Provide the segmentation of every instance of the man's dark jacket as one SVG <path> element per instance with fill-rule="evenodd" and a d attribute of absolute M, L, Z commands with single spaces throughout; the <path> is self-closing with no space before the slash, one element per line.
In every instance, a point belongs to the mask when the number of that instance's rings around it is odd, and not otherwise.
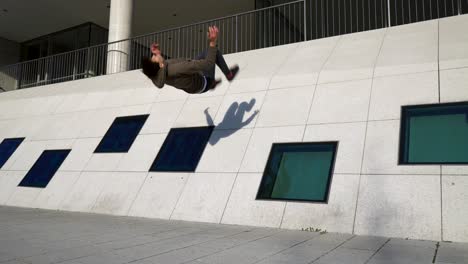
<path fill-rule="evenodd" d="M 202 72 L 207 70 L 214 66 L 216 59 L 217 47 L 209 47 L 208 49 L 206 58 L 200 60 L 180 59 L 169 59 L 164 62 L 164 67 L 160 68 L 156 76 L 152 80 L 155 85 L 160 88 L 167 84 L 190 93 L 197 93 L 202 89 L 203 83 Z"/>

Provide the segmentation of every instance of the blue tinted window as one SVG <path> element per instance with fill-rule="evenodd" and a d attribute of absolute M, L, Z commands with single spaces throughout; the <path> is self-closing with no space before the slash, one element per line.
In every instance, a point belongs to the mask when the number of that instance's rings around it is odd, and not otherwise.
<path fill-rule="evenodd" d="M 32 187 L 45 188 L 65 159 L 68 155 L 71 150 L 45 150 L 41 155 L 20 183 L 19 186 L 28 187 Z"/>
<path fill-rule="evenodd" d="M 11 139 L 4 139 L 0 145 L 0 170 L 16 150 L 25 138 L 13 138 Z"/>
<path fill-rule="evenodd" d="M 399 160 L 400 164 L 468 164 L 468 102 L 463 103 L 456 103 L 428 105 L 406 106 L 402 108 L 402 113 L 400 135 L 400 151 Z"/>
<path fill-rule="evenodd" d="M 96 149 L 94 153 L 124 152 L 128 152 L 135 139 L 143 126 L 145 122 L 149 115 L 140 115 L 138 116 L 134 116 L 120 117 L 116 118 Z"/>
<path fill-rule="evenodd" d="M 256 199 L 269 199 L 292 200 L 326 202 L 328 198 L 328 194 L 332 176 L 336 150 L 337 146 L 337 142 L 322 142 L 318 143 L 297 143 L 273 144 L 267 164 Z"/>
<path fill-rule="evenodd" d="M 193 172 L 196 168 L 210 137 L 214 127 L 208 127 L 184 128 L 171 129 L 166 139 L 150 169 L 150 171 L 184 171 Z"/>

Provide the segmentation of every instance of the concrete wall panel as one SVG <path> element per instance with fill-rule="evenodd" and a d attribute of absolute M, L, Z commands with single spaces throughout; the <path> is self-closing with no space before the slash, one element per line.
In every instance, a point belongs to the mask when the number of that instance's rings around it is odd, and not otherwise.
<path fill-rule="evenodd" d="M 307 86 L 315 85 L 318 81 L 319 73 L 336 45 L 340 37 L 334 37 L 330 38 L 327 38 L 300 43 L 291 54 L 287 57 L 285 61 L 272 78 L 269 89 L 286 88 L 290 87 Z"/>
<path fill-rule="evenodd" d="M 102 213 L 118 215 L 127 215 L 129 210 L 139 191 L 148 173 L 146 172 L 117 172 L 112 175 L 111 180 L 107 182 L 98 197 L 91 211 L 97 213 Z"/>
<path fill-rule="evenodd" d="M 66 197 L 80 175 L 80 172 L 74 171 L 75 172 L 67 171 L 58 171 L 49 183 L 46 188 L 44 188 L 32 203 L 30 207 L 37 208 L 49 209 L 54 210 L 59 209 L 60 204 L 65 197 Z"/>
<path fill-rule="evenodd" d="M 319 83 L 341 82 L 343 81 L 367 79 L 372 78 L 373 74 L 374 66 L 378 57 L 382 41 L 386 33 L 386 29 L 382 29 L 380 30 L 376 30 L 363 32 L 341 36 L 338 43 L 330 57 L 329 57 L 320 74 Z"/>
<path fill-rule="evenodd" d="M 156 173 L 150 172 L 136 198 L 129 212 L 129 215 L 134 216 L 169 219 L 183 190 L 189 176 L 189 173 Z"/>
<path fill-rule="evenodd" d="M 366 80 L 350 81 L 344 82 L 318 85 L 315 92 L 311 109 L 308 120 L 309 124 L 349 122 L 366 121 L 367 117 L 371 93 L 372 79 Z"/>
<path fill-rule="evenodd" d="M 468 203 L 466 202 L 468 199 L 468 175 L 452 176 L 444 176 L 442 178 L 442 205 L 443 221 L 442 225 L 443 229 L 443 239 L 449 241 L 460 241 L 464 242 L 468 241 L 468 232 L 466 219 L 468 219 Z"/>
<path fill-rule="evenodd" d="M 421 72 L 432 71 L 437 71 L 438 67 L 438 20 L 432 20 L 423 22 L 410 24 L 403 26 L 389 28 L 385 37 L 377 63 L 375 70 L 375 76 L 383 76 Z"/>
<path fill-rule="evenodd" d="M 356 234 L 369 235 L 410 238 L 415 238 L 429 240 L 441 240 L 441 211 L 440 176 L 432 175 L 362 175 L 357 211 L 355 230 Z"/>
<path fill-rule="evenodd" d="M 83 172 L 73 186 L 73 188 L 69 191 L 67 196 L 63 200 L 58 209 L 70 211 L 90 212 L 92 209 L 99 195 L 106 185 L 110 183 L 114 178 L 112 172 Z"/>
<path fill-rule="evenodd" d="M 228 200 L 229 195 L 233 186 L 236 175 L 235 173 L 196 173 L 190 175 L 179 200 L 170 219 L 219 223 Z"/>
<path fill-rule="evenodd" d="M 468 101 L 468 91 L 467 87 L 468 79 L 468 67 L 466 68 L 452 69 L 448 70 L 444 70 L 440 71 L 440 98 L 441 102 L 449 102 Z"/>
<path fill-rule="evenodd" d="M 444 18 L 439 20 L 439 53 L 440 69 L 450 69 L 455 68 L 468 67 L 468 35 L 460 32 L 465 32 L 468 27 L 468 15 L 463 15 L 459 16 Z"/>
<path fill-rule="evenodd" d="M 27 171 L 10 171 L 6 172 L 4 171 L 0 171 L 1 176 L 0 179 L 0 203 L 1 205 L 5 205 L 8 201 L 17 188 L 17 186 L 24 177 L 26 175 Z"/>
<path fill-rule="evenodd" d="M 401 106 L 408 105 L 438 103 L 439 99 L 438 82 L 438 74 L 436 70 L 435 72 L 429 72 L 407 75 L 390 76 L 379 78 L 375 78 L 373 83 L 371 100 L 371 104 L 369 112 L 369 120 L 399 119 L 401 115 Z"/>
<path fill-rule="evenodd" d="M 315 86 L 305 86 L 307 87 L 295 88 L 277 89 L 268 91 L 266 96 L 255 127 L 283 126 L 302 125 L 306 123 L 308 116 L 310 107 L 315 89 Z"/>

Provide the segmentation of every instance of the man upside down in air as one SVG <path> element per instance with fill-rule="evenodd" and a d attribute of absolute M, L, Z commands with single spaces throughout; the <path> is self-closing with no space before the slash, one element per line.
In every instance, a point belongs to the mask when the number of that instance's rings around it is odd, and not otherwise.
<path fill-rule="evenodd" d="M 221 81 L 215 79 L 215 64 L 219 67 L 229 81 L 233 80 L 239 69 L 237 65 L 231 68 L 228 67 L 221 53 L 216 46 L 219 30 L 216 26 L 209 27 L 208 35 L 209 45 L 208 50 L 197 56 L 194 60 L 181 58 L 165 60 L 161 55 L 161 51 L 159 46 L 156 42 L 151 45 L 151 57 L 146 57 L 142 59 L 142 72 L 159 88 L 163 88 L 164 85 L 167 84 L 191 94 L 204 93 L 215 88 Z"/>

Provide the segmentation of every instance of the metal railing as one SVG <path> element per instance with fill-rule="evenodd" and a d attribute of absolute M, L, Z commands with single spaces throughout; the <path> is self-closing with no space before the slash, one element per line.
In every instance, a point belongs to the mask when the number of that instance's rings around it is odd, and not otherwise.
<path fill-rule="evenodd" d="M 310 27 L 308 33 L 307 39 L 315 39 L 370 30 L 387 27 L 400 25 L 468 13 L 468 0 L 307 0 L 306 5 L 308 15 L 307 22 Z"/>
<path fill-rule="evenodd" d="M 76 50 L 69 52 L 15 64 L 0 68 L 0 85 L 5 91 L 86 78 L 136 69 L 140 68 L 141 57 L 150 55 L 149 46 L 154 42 L 159 42 L 166 58 L 184 57 L 194 57 L 207 47 L 206 32 L 208 25 L 217 25 L 221 32 L 218 42 L 219 49 L 225 54 L 281 45 L 303 41 L 381 28 L 449 16 L 468 13 L 468 0 L 300 0 L 283 4 L 170 29 L 137 37 Z"/>

